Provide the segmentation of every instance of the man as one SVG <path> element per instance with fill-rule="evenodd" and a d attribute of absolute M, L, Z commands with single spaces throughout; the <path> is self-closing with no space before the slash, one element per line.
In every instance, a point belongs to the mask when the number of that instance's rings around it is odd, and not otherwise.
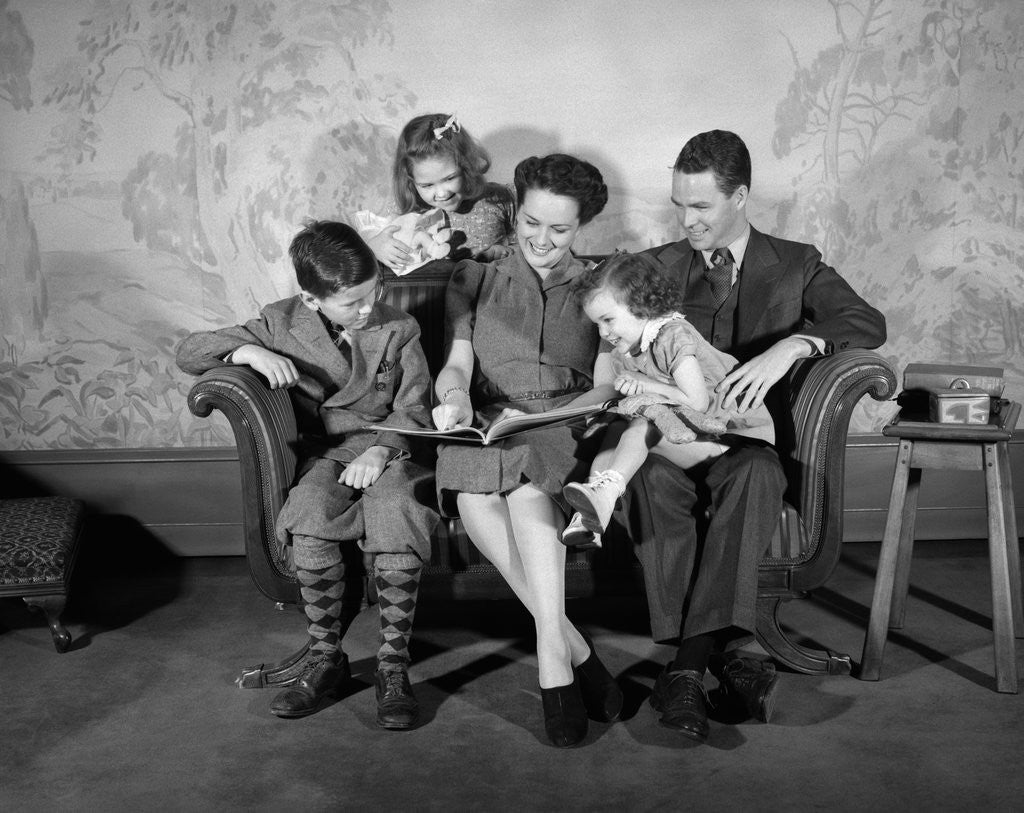
<path fill-rule="evenodd" d="M 658 677 L 650 700 L 663 724 L 701 742 L 709 736 L 704 675 L 709 668 L 719 678 L 722 693 L 743 703 L 751 714 L 767 722 L 771 713 L 776 680 L 772 663 L 725 653 L 727 645 L 751 637 L 755 628 L 758 564 L 769 544 L 781 510 L 785 479 L 775 448 L 755 441 L 739 441 L 728 453 L 685 472 L 651 458 L 624 498 L 624 509 L 643 567 L 654 640 L 664 642 L 679 639 L 678 653 Z M 685 144 L 672 171 L 672 199 L 685 239 L 649 250 L 649 255 L 679 277 L 685 292 L 685 316 L 711 344 L 735 356 L 741 364 L 720 383 L 726 405 L 736 404 L 742 412 L 766 403 L 774 416 L 780 444 L 791 430 L 784 377 L 798 359 L 855 347 L 876 348 L 886 340 L 884 316 L 855 293 L 814 247 L 765 235 L 750 226 L 746 213 L 751 173 L 749 151 L 736 134 L 717 130 L 697 135 Z"/>

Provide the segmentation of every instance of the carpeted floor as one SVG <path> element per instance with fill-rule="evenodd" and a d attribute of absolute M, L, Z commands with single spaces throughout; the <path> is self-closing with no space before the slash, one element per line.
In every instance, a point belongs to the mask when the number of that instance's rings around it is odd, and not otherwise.
<path fill-rule="evenodd" d="M 344 697 L 311 718 L 285 722 L 267 712 L 274 690 L 240 690 L 232 683 L 243 665 L 285 657 L 303 641 L 303 624 L 296 610 L 278 611 L 253 588 L 242 559 L 179 559 L 136 548 L 115 568 L 93 539 L 77 573 L 67 619 L 75 640 L 70 652 L 58 656 L 43 623 L 17 599 L 0 600 L 0 668 L 4 714 L 0 727 L 0 809 L 7 811 L 96 810 L 713 810 L 1019 810 L 1024 802 L 1024 783 L 1015 766 L 1024 750 L 1024 697 L 994 692 L 987 554 L 984 542 L 920 543 L 916 548 L 906 629 L 889 637 L 882 682 L 782 673 L 776 717 L 771 724 L 713 722 L 709 743 L 699 746 L 658 725 L 645 698 L 670 651 L 649 642 L 644 608 L 638 599 L 571 601 L 570 617 L 591 629 L 602 657 L 628 692 L 628 718 L 617 724 L 593 724 L 584 747 L 563 752 L 545 745 L 529 618 L 512 602 L 421 602 L 414 645 L 413 683 L 423 709 L 423 724 L 412 732 L 386 732 L 375 727 L 372 677 L 377 611 L 363 611 L 344 643 L 357 675 Z M 859 659 L 878 551 L 875 544 L 849 545 L 832 581 L 812 600 L 790 604 L 783 621 L 804 636 Z"/>

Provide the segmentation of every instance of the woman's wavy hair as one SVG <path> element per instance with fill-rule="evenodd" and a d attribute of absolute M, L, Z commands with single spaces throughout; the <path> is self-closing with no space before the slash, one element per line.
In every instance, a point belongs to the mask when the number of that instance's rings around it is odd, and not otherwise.
<path fill-rule="evenodd" d="M 446 114 L 435 113 L 418 116 L 409 121 L 400 133 L 393 164 L 393 190 L 397 207 L 401 214 L 429 209 L 416 190 L 412 175 L 413 164 L 420 160 L 434 158 L 452 158 L 462 175 L 462 194 L 464 199 L 473 200 L 481 195 L 486 183 L 485 176 L 491 165 L 490 157 L 486 150 L 474 140 L 468 131 Z M 434 131 L 443 131 L 438 138 Z"/>
<path fill-rule="evenodd" d="M 580 224 L 585 225 L 602 211 L 608 200 L 608 192 L 600 171 L 587 161 L 566 154 L 553 154 L 543 157 L 530 157 L 520 162 L 515 169 L 514 180 L 518 206 L 522 207 L 527 190 L 536 189 L 571 198 L 578 203 Z"/>
<path fill-rule="evenodd" d="M 289 253 L 296 275 L 297 283 L 302 290 L 319 299 L 327 298 L 344 288 L 354 287 L 376 277 L 379 272 L 376 258 L 372 251 L 352 227 L 339 222 L 310 220 L 290 243 Z"/>
<path fill-rule="evenodd" d="M 573 283 L 573 292 L 583 306 L 602 290 L 607 290 L 617 302 L 623 305 L 637 318 L 657 318 L 677 311 L 682 312 L 684 292 L 678 279 L 646 254 L 618 253 L 594 267 L 583 272 Z"/>

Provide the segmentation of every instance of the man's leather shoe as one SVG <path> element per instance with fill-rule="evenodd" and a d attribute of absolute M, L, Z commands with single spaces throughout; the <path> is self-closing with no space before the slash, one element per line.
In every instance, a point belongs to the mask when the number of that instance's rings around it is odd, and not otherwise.
<path fill-rule="evenodd" d="M 660 723 L 679 732 L 692 739 L 703 742 L 708 738 L 709 730 L 707 714 L 707 694 L 701 674 L 694 670 L 670 671 L 671 663 L 659 674 L 650 698 L 650 705 L 661 714 Z"/>
<path fill-rule="evenodd" d="M 419 706 L 411 687 L 407 672 L 404 668 L 390 670 L 378 670 L 375 675 L 375 690 L 377 706 L 377 724 L 384 729 L 399 730 L 412 728 L 418 720 Z"/>
<path fill-rule="evenodd" d="M 296 683 L 280 692 L 271 703 L 270 711 L 277 716 L 284 718 L 296 718 L 306 716 L 319 710 L 338 684 L 350 677 L 348 658 L 343 652 L 337 650 L 332 652 L 311 651 L 306 657 L 306 662 Z"/>
<path fill-rule="evenodd" d="M 713 675 L 719 680 L 722 699 L 727 702 L 733 702 L 745 709 L 748 715 L 766 723 L 770 720 L 774 710 L 775 698 L 778 681 L 774 664 L 769 661 L 726 654 L 713 659 L 709 667 Z"/>

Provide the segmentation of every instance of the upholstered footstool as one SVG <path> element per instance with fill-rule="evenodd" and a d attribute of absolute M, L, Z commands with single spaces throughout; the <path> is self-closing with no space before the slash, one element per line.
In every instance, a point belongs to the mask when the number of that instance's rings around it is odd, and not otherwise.
<path fill-rule="evenodd" d="M 71 643 L 71 636 L 60 619 L 65 606 L 71 575 L 77 553 L 84 514 L 84 504 L 78 500 L 64 497 L 0 499 L 0 597 L 20 596 L 30 608 L 44 612 L 57 652 L 64 653 Z"/>

